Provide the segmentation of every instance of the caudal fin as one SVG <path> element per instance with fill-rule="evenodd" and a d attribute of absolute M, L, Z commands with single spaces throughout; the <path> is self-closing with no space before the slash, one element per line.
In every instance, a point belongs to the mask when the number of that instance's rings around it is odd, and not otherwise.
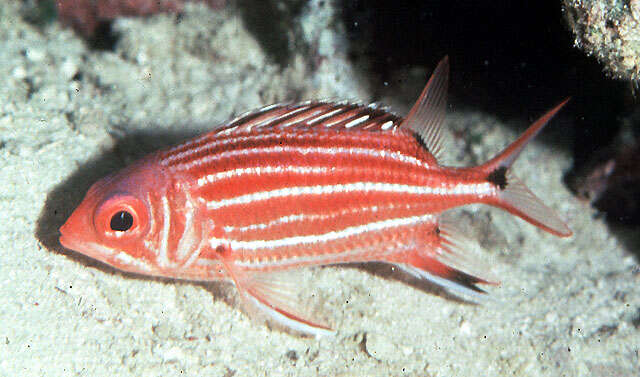
<path fill-rule="evenodd" d="M 536 121 L 515 141 L 495 157 L 479 167 L 487 173 L 487 179 L 498 187 L 499 193 L 494 205 L 503 209 L 555 235 L 562 237 L 572 236 L 572 232 L 564 222 L 520 181 L 510 169 L 512 165 L 525 147 L 543 128 L 554 115 L 568 102 L 567 98 Z"/>

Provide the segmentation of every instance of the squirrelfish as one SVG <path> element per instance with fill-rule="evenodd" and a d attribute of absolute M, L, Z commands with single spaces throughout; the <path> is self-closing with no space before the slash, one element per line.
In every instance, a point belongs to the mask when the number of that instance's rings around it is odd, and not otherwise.
<path fill-rule="evenodd" d="M 298 332 L 323 336 L 331 327 L 307 311 L 286 283 L 286 270 L 302 267 L 357 262 L 387 262 L 420 279 L 426 279 L 456 293 L 478 295 L 484 292 L 476 284 L 493 282 L 469 251 L 473 244 L 451 221 L 442 216 L 448 209 L 474 203 L 485 203 L 505 210 L 554 235 L 568 237 L 573 232 L 518 179 L 510 168 L 522 150 L 566 103 L 566 99 L 532 124 L 519 138 L 490 161 L 475 167 L 457 168 L 441 165 L 449 65 L 446 57 L 439 63 L 413 108 L 404 119 L 376 106 L 318 101 L 271 105 L 247 114 L 190 141 L 143 158 L 123 170 L 97 181 L 60 230 L 62 245 L 124 271 L 163 277 L 201 281 L 231 280 L 244 301 L 269 320 Z"/>

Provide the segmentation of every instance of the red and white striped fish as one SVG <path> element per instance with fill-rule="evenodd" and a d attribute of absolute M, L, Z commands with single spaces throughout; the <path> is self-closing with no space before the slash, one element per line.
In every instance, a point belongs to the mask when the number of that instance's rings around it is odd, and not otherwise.
<path fill-rule="evenodd" d="M 519 181 L 509 169 L 524 147 L 562 107 L 566 100 L 538 119 L 524 134 L 494 158 L 479 166 L 467 168 L 449 168 L 438 163 L 443 149 L 442 126 L 445 115 L 448 78 L 448 58 L 442 60 L 406 119 L 372 106 L 325 102 L 271 105 L 233 120 L 230 124 L 169 149 L 155 153 L 92 185 L 83 201 L 61 228 L 60 244 L 127 272 L 200 281 L 231 280 L 245 301 L 275 322 L 300 332 L 322 336 L 330 327 L 310 315 L 297 300 L 283 271 L 294 268 L 352 262 L 388 262 L 419 278 L 427 279 L 457 293 L 482 294 L 476 284 L 492 282 L 468 251 L 474 244 L 440 215 L 451 208 L 479 202 L 501 208 L 561 238 L 572 234 L 569 228 Z"/>

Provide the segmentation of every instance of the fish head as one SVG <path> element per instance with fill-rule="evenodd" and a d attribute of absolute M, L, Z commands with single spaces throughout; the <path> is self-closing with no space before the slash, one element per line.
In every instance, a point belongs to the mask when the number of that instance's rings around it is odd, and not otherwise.
<path fill-rule="evenodd" d="M 152 161 L 142 160 L 119 172 L 103 178 L 91 186 L 84 198 L 60 229 L 60 242 L 64 247 L 86 255 L 123 271 L 148 274 L 153 273 L 155 266 L 155 254 L 149 246 L 149 241 L 155 237 L 153 233 L 152 202 L 165 191 L 168 181 L 165 174 Z"/>

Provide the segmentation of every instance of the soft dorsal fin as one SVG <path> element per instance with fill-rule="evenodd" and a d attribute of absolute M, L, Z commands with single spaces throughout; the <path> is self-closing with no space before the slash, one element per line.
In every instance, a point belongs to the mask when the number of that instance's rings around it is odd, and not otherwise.
<path fill-rule="evenodd" d="M 445 56 L 438 64 L 418 99 L 400 126 L 406 129 L 410 129 L 418 135 L 431 154 L 435 157 L 438 162 L 442 164 L 444 150 L 445 138 L 442 130 L 446 112 L 446 101 L 448 85 L 449 67 L 448 56 Z"/>

